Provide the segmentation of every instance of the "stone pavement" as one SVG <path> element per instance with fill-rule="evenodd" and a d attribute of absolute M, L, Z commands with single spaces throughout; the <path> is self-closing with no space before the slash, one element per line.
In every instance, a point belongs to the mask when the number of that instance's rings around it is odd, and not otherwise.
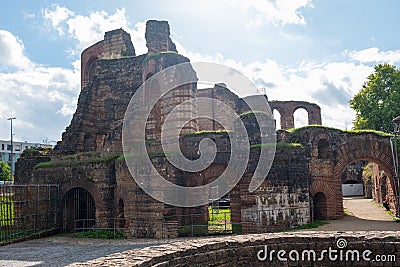
<path fill-rule="evenodd" d="M 202 238 L 170 239 L 136 239 L 114 240 L 90 239 L 80 239 L 62 236 L 53 236 L 44 238 L 22 242 L 5 246 L 0 246 L 0 266 L 9 266 L 13 267 L 26 266 L 65 266 L 69 265 L 82 266 L 78 263 L 91 262 L 83 265 L 89 266 L 95 262 L 99 263 L 100 259 L 96 261 L 99 258 L 106 259 L 112 257 L 115 261 L 115 255 L 128 255 L 132 257 L 143 248 L 154 246 L 167 245 L 175 242 L 191 244 L 202 242 Z M 337 231 L 341 232 L 346 231 L 400 231 L 400 223 L 393 222 L 391 216 L 387 214 L 383 208 L 379 208 L 379 205 L 368 199 L 360 198 L 346 198 L 344 201 L 344 206 L 350 213 L 343 219 L 327 221 L 330 223 L 317 228 L 308 230 L 316 233 L 327 234 L 320 231 Z M 293 232 L 281 234 L 301 235 Z M 210 237 L 203 242 L 210 242 Z M 306 233 L 302 231 L 302 235 Z M 101 264 L 97 266 L 105 266 Z"/>
<path fill-rule="evenodd" d="M 50 266 L 54 267 L 70 265 L 71 263 L 84 262 L 98 258 L 103 256 L 128 250 L 137 249 L 157 245 L 166 244 L 168 240 L 147 239 L 133 240 L 134 239 L 118 240 L 90 239 L 66 237 L 67 236 L 52 236 L 13 244 L 5 246 L 0 246 L 0 267 L 7 267 L 34 266 Z"/>

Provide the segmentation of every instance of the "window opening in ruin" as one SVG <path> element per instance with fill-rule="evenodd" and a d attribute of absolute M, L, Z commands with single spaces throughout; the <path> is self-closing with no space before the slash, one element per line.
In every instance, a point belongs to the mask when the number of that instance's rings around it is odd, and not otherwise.
<path fill-rule="evenodd" d="M 273 110 L 273 114 L 275 122 L 276 130 L 280 130 L 281 128 L 281 115 L 279 111 L 275 109 Z"/>
<path fill-rule="evenodd" d="M 293 114 L 294 120 L 294 124 L 295 128 L 298 128 L 309 125 L 308 124 L 308 117 L 309 115 L 307 111 L 303 108 L 298 108 Z"/>

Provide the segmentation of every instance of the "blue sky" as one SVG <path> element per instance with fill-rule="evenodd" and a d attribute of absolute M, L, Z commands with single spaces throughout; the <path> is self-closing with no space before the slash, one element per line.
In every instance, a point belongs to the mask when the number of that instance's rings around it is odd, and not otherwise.
<path fill-rule="evenodd" d="M 321 105 L 323 125 L 344 129 L 351 127 L 354 114 L 347 103 L 361 88 L 363 82 L 372 71 L 375 64 L 385 62 L 398 66 L 400 62 L 400 51 L 398 38 L 400 1 L 344 0 L 205 0 L 201 1 L 175 0 L 166 1 L 154 0 L 150 4 L 143 1 L 10 1 L 0 14 L 0 139 L 9 139 L 9 123 L 6 119 L 11 116 L 17 117 L 14 129 L 16 139 L 22 141 L 60 140 L 62 131 L 68 126 L 75 109 L 80 89 L 80 54 L 83 49 L 102 39 L 105 31 L 122 27 L 131 34 L 137 54 L 145 53 L 144 24 L 149 19 L 169 20 L 171 30 L 171 36 L 179 51 L 193 61 L 207 61 L 225 64 L 241 71 L 259 87 L 264 87 L 270 100 L 305 100 Z M 303 110 L 296 113 L 296 126 L 304 125 L 307 120 Z"/>

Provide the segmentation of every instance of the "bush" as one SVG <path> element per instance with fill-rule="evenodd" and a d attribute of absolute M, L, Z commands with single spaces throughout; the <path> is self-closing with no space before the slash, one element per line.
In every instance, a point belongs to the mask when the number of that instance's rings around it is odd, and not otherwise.
<path fill-rule="evenodd" d="M 125 236 L 122 232 L 111 230 L 106 230 L 102 229 L 104 230 L 92 230 L 81 232 L 76 233 L 72 236 L 78 238 L 93 238 L 112 239 L 121 239 L 125 238 Z"/>

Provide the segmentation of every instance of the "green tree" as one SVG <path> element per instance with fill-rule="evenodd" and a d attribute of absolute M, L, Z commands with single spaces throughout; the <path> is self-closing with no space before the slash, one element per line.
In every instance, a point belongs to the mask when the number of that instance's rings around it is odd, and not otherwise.
<path fill-rule="evenodd" d="M 394 66 L 387 64 L 379 64 L 374 67 L 375 71 L 370 75 L 368 77 L 366 82 L 364 82 L 362 89 L 350 102 L 350 107 L 356 111 L 356 117 L 354 121 L 354 129 L 370 129 L 388 132 L 394 131 L 391 123 L 392 119 L 400 115 L 400 71 Z"/>
<path fill-rule="evenodd" d="M 11 169 L 7 162 L 0 162 L 0 179 L 1 181 L 5 181 L 10 180 L 10 175 Z"/>

